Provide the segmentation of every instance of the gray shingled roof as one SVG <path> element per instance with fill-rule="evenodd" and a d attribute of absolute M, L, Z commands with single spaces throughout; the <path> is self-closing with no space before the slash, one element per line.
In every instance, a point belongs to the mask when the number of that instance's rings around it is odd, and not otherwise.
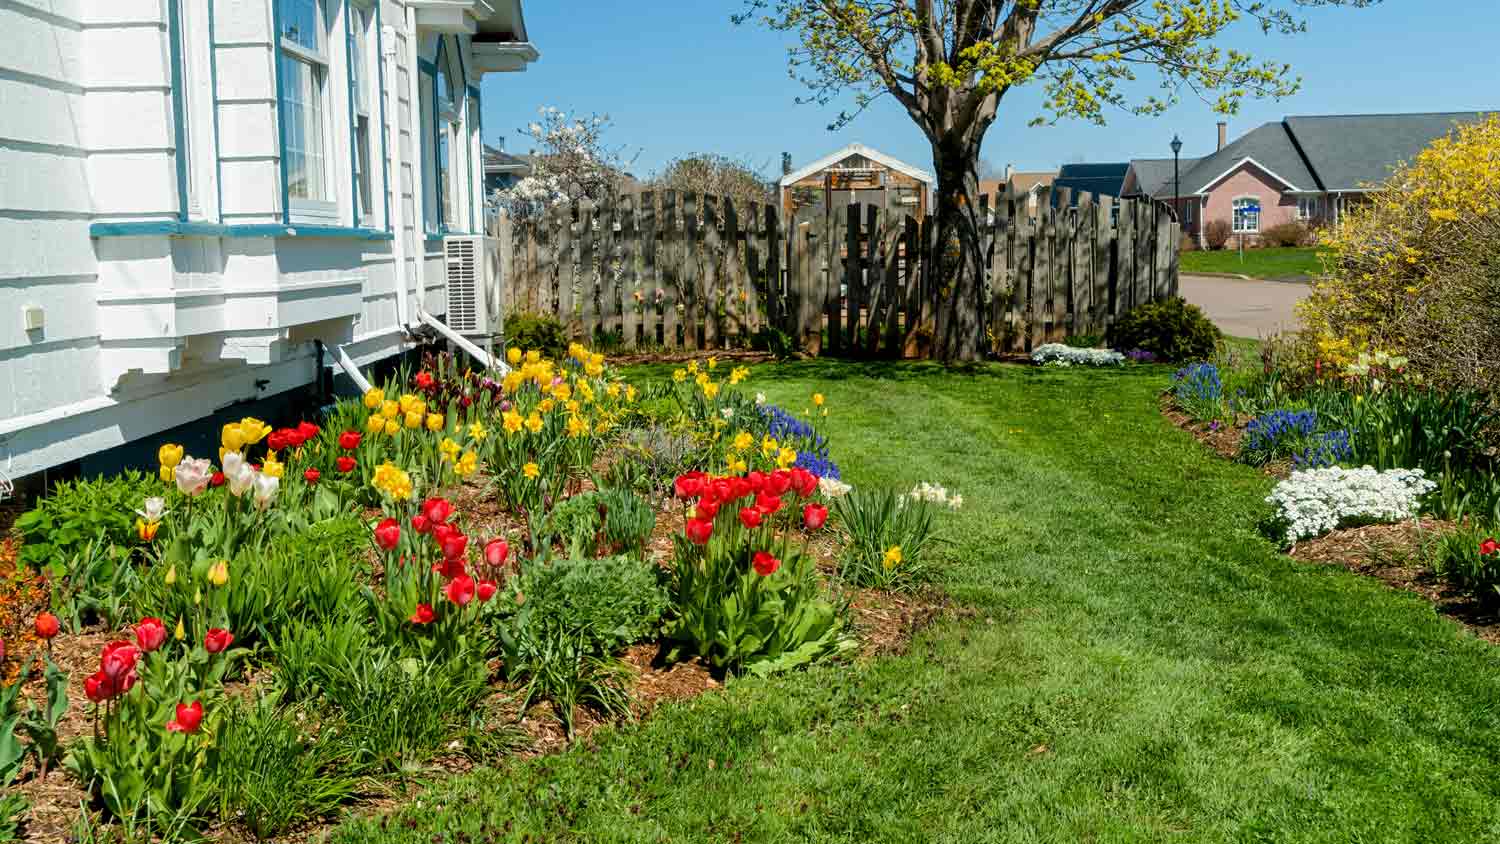
<path fill-rule="evenodd" d="M 1137 187 L 1141 194 L 1155 198 L 1170 198 L 1172 194 L 1174 170 L 1172 158 L 1164 159 L 1136 159 L 1131 161 L 1131 168 L 1135 173 Z M 1185 193 L 1196 189 L 1197 185 L 1189 185 L 1188 175 L 1201 160 L 1197 158 L 1181 158 L 1178 163 L 1181 184 Z"/>
<path fill-rule="evenodd" d="M 1329 191 L 1350 190 L 1385 181 L 1395 164 L 1413 159 L 1420 150 L 1455 128 L 1455 124 L 1483 119 L 1485 112 L 1308 116 L 1288 116 L 1284 122 L 1319 178 L 1320 185 L 1297 185 L 1305 190 L 1320 188 Z"/>
<path fill-rule="evenodd" d="M 1119 197 L 1125 177 L 1130 165 L 1126 163 L 1078 163 L 1063 165 L 1053 183 L 1054 191 L 1065 187 L 1072 191 L 1070 203 L 1076 205 L 1080 193 L 1091 193 L 1107 196 Z"/>
<path fill-rule="evenodd" d="M 1203 158 L 1189 171 L 1183 171 L 1181 188 L 1186 196 L 1200 191 L 1246 158 L 1251 158 L 1265 170 L 1303 191 L 1317 190 L 1318 183 L 1307 166 L 1283 123 L 1271 122 L 1256 128 L 1227 145 L 1223 149 Z"/>

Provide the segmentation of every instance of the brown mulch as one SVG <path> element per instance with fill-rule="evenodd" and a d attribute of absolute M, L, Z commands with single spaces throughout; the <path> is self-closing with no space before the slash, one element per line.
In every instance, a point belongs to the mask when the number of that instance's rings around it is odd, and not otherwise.
<path fill-rule="evenodd" d="M 1482 603 L 1471 594 L 1453 587 L 1434 573 L 1428 564 L 1430 546 L 1445 532 L 1456 526 L 1455 522 L 1424 517 L 1419 520 L 1390 524 L 1379 524 L 1338 530 L 1323 536 L 1297 543 L 1287 553 L 1300 561 L 1340 566 L 1350 571 L 1378 579 L 1391 588 L 1419 595 L 1433 605 L 1437 612 L 1454 620 L 1477 637 L 1493 644 L 1500 644 L 1500 615 L 1494 606 Z"/>
<path fill-rule="evenodd" d="M 1235 424 L 1229 425 L 1220 423 L 1206 424 L 1194 419 L 1173 406 L 1169 397 L 1164 394 L 1161 399 L 1161 410 L 1163 415 L 1177 427 L 1188 432 L 1210 449 L 1226 459 L 1234 460 L 1238 457 L 1241 441 L 1244 435 L 1243 423 L 1238 419 Z"/>
<path fill-rule="evenodd" d="M 732 351 L 664 351 L 658 352 L 610 355 L 610 363 L 618 365 L 653 364 L 667 364 L 684 363 L 695 360 L 704 361 L 711 357 L 720 363 L 729 363 L 733 365 L 745 365 L 772 362 L 776 360 L 775 356 L 767 352 L 738 350 Z"/>

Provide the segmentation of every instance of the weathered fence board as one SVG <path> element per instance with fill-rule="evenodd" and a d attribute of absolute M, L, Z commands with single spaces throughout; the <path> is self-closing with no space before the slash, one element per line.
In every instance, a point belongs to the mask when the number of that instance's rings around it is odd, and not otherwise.
<path fill-rule="evenodd" d="M 612 202 L 558 206 L 533 220 L 502 219 L 495 234 L 504 238 L 502 280 L 507 310 L 556 314 L 574 336 L 632 348 L 642 345 L 690 349 L 744 348 L 764 326 L 777 329 L 808 353 L 876 357 L 925 356 L 950 310 L 953 285 L 934 263 L 935 220 L 857 204 L 827 209 L 825 214 L 789 223 L 774 204 L 736 204 L 727 198 L 668 190 L 621 196 Z M 983 280 L 976 304 L 980 347 L 996 353 L 1022 352 L 1069 336 L 1102 334 L 1116 315 L 1138 304 L 1177 295 L 1180 229 L 1164 207 L 1150 202 L 1059 191 L 1042 194 L 1039 210 L 1030 212 L 1025 197 L 1005 192 L 979 198 Z"/>

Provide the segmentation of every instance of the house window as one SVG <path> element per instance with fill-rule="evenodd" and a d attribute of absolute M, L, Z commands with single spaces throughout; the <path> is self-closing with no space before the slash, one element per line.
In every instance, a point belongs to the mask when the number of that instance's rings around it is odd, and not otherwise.
<path fill-rule="evenodd" d="M 286 189 L 294 214 L 332 220 L 337 213 L 330 181 L 327 83 L 329 70 L 327 21 L 322 0 L 278 0 L 280 13 L 281 109 L 285 147 Z"/>
<path fill-rule="evenodd" d="M 1298 197 L 1298 209 L 1297 216 L 1299 221 L 1307 222 L 1317 218 L 1319 211 L 1319 202 L 1318 197 L 1312 196 L 1305 196 L 1303 197 Z"/>
<path fill-rule="evenodd" d="M 1232 223 L 1233 231 L 1237 233 L 1255 233 L 1259 231 L 1260 211 L 1260 201 L 1258 197 L 1242 197 L 1233 199 L 1233 219 Z"/>
<path fill-rule="evenodd" d="M 449 70 L 443 51 L 440 50 L 435 78 L 435 86 L 437 110 L 436 148 L 435 148 L 439 198 L 439 225 L 446 230 L 456 222 L 454 197 L 456 186 L 454 176 L 453 158 L 458 145 L 458 113 Z"/>
<path fill-rule="evenodd" d="M 352 5 L 350 23 L 352 40 L 350 78 L 353 118 L 352 135 L 354 147 L 353 151 L 355 218 L 360 225 L 373 225 L 374 207 L 372 184 L 372 125 L 371 112 L 373 74 L 370 69 L 377 60 L 372 45 L 372 11 Z"/>

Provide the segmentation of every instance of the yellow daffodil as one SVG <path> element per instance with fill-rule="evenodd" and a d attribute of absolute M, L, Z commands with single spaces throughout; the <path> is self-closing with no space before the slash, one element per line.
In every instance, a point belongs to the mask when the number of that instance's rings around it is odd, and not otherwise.
<path fill-rule="evenodd" d="M 821 407 L 825 401 L 825 397 L 820 393 L 814 393 L 812 396 L 812 401 L 814 406 Z"/>
<path fill-rule="evenodd" d="M 717 366 L 717 360 L 716 356 L 710 356 L 707 361 L 707 367 L 709 371 L 715 370 Z"/>
<path fill-rule="evenodd" d="M 375 469 L 371 483 L 378 490 L 395 500 L 405 500 L 410 498 L 413 491 L 410 475 L 387 460 Z"/>
<path fill-rule="evenodd" d="M 902 553 L 899 545 L 890 547 L 885 553 L 883 560 L 883 566 L 886 570 L 890 570 L 902 562 Z"/>
<path fill-rule="evenodd" d="M 710 382 L 710 378 L 707 372 L 699 372 L 695 378 L 695 383 L 701 386 Z"/>
<path fill-rule="evenodd" d="M 778 453 L 776 463 L 779 469 L 786 469 L 795 463 L 797 456 L 796 451 L 790 448 L 782 447 Z"/>
<path fill-rule="evenodd" d="M 617 383 L 611 383 L 606 388 L 606 394 L 609 399 L 618 399 L 621 393 L 621 386 Z"/>
<path fill-rule="evenodd" d="M 580 398 L 586 403 L 592 402 L 595 398 L 595 394 L 588 382 L 581 380 L 577 382 L 577 391 Z"/>
<path fill-rule="evenodd" d="M 736 452 L 742 452 L 750 448 L 753 444 L 753 437 L 749 432 L 741 431 L 735 435 L 732 444 L 732 449 Z"/>
<path fill-rule="evenodd" d="M 730 385 L 737 385 L 747 379 L 749 375 L 749 369 L 746 367 L 736 367 L 731 370 L 729 381 Z"/>
<path fill-rule="evenodd" d="M 382 389 L 372 387 L 363 394 L 363 402 L 365 407 L 370 410 L 376 410 L 382 406 L 385 400 L 385 395 Z"/>
<path fill-rule="evenodd" d="M 566 382 L 555 385 L 552 391 L 552 395 L 557 401 L 564 402 L 568 401 L 572 395 L 572 390 Z"/>
<path fill-rule="evenodd" d="M 531 433 L 535 434 L 540 433 L 544 425 L 542 418 L 537 412 L 533 412 L 526 420 L 526 426 Z"/>
<path fill-rule="evenodd" d="M 761 446 L 762 455 L 768 458 L 776 454 L 779 449 L 779 445 L 776 440 L 767 435 L 762 441 Z"/>
<path fill-rule="evenodd" d="M 502 415 L 502 422 L 504 431 L 508 434 L 513 434 L 517 433 L 521 430 L 523 423 L 522 417 L 512 409 L 511 411 L 505 411 Z"/>
<path fill-rule="evenodd" d="M 748 466 L 745 460 L 738 458 L 736 458 L 728 462 L 728 468 L 731 473 L 744 473 L 748 471 Z"/>
<path fill-rule="evenodd" d="M 456 459 L 461 449 L 458 443 L 450 438 L 445 437 L 441 442 L 439 446 L 440 458 L 442 462 L 448 462 Z"/>
<path fill-rule="evenodd" d="M 550 413 L 556 406 L 556 402 L 550 398 L 546 398 L 537 404 L 537 411 L 541 413 Z"/>
<path fill-rule="evenodd" d="M 471 450 L 463 453 L 454 468 L 455 473 L 461 477 L 466 477 L 474 473 L 477 469 L 477 464 L 478 458 L 476 452 Z"/>
<path fill-rule="evenodd" d="M 514 394 L 520 387 L 525 379 L 520 370 L 513 370 L 506 375 L 502 381 L 502 388 L 508 394 Z"/>
<path fill-rule="evenodd" d="M 569 415 L 567 422 L 566 429 L 568 437 L 575 438 L 586 436 L 589 432 L 589 426 L 587 422 L 576 415 Z"/>
<path fill-rule="evenodd" d="M 709 381 L 702 383 L 701 388 L 705 398 L 712 399 L 716 398 L 720 389 L 720 385 L 716 382 Z"/>
<path fill-rule="evenodd" d="M 699 371 L 699 367 L 696 360 L 690 361 L 687 367 L 687 373 L 696 375 Z"/>
<path fill-rule="evenodd" d="M 487 437 L 489 432 L 482 422 L 476 421 L 469 426 L 467 430 L 470 438 L 476 442 L 483 442 Z"/>
<path fill-rule="evenodd" d="M 626 399 L 627 403 L 634 403 L 638 395 L 638 390 L 632 385 L 627 385 L 626 390 Z"/>
<path fill-rule="evenodd" d="M 675 369 L 672 374 L 673 381 L 677 383 L 681 383 L 686 380 L 687 372 L 682 369 Z"/>
<path fill-rule="evenodd" d="M 528 462 L 523 467 L 523 473 L 526 478 L 531 479 L 536 479 L 539 475 L 539 466 L 534 462 Z"/>

